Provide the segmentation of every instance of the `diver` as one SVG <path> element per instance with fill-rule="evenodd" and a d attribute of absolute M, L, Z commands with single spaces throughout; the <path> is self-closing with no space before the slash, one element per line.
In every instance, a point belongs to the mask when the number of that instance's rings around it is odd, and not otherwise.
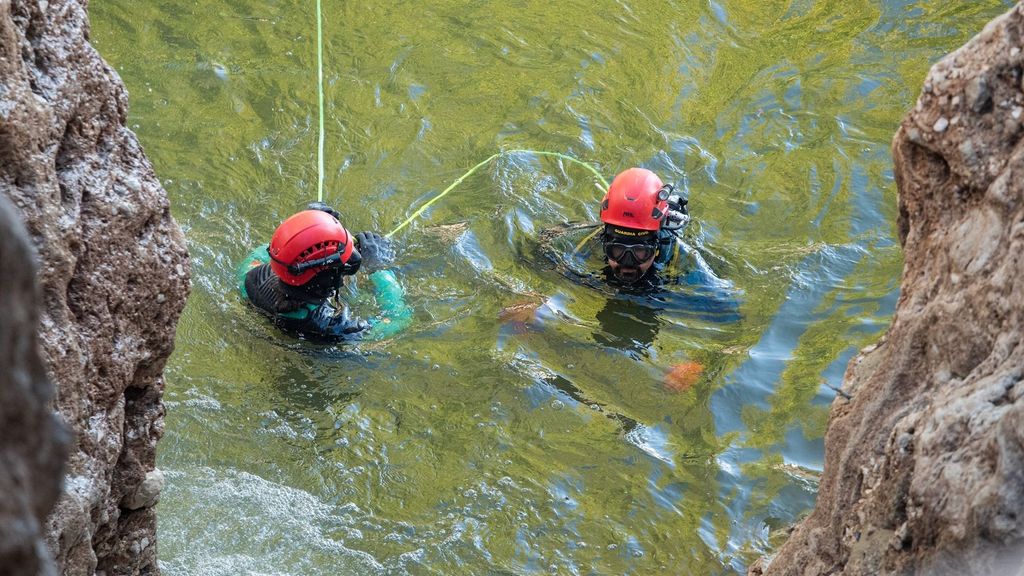
<path fill-rule="evenodd" d="M 653 172 L 647 169 L 634 167 L 619 173 L 613 180 L 600 203 L 598 222 L 571 222 L 545 229 L 540 233 L 539 253 L 553 264 L 563 275 L 580 284 L 600 290 L 610 287 L 621 295 L 639 296 L 641 301 L 652 297 L 667 297 L 668 285 L 685 285 L 693 289 L 692 295 L 732 300 L 736 293 L 732 283 L 717 276 L 705 259 L 700 248 L 688 245 L 683 239 L 683 231 L 691 221 L 687 199 L 678 194 L 672 184 L 666 184 Z M 587 261 L 595 254 L 600 254 L 602 267 L 598 273 Z"/>
<path fill-rule="evenodd" d="M 614 178 L 599 205 L 599 221 L 571 223 L 547 229 L 541 233 L 541 252 L 565 276 L 576 283 L 608 293 L 609 297 L 596 316 L 602 330 L 594 336 L 598 342 L 640 357 L 645 355 L 665 322 L 666 313 L 677 321 L 722 324 L 740 321 L 738 291 L 730 281 L 720 278 L 705 260 L 700 250 L 683 242 L 682 233 L 691 221 L 687 200 L 648 169 L 633 167 L 623 171 Z M 590 259 L 598 254 L 602 265 L 599 270 Z"/>
<path fill-rule="evenodd" d="M 253 251 L 240 270 L 242 296 L 285 332 L 305 339 L 326 342 L 336 342 L 360 339 L 378 339 L 391 336 L 406 326 L 411 319 L 411 311 L 403 302 L 404 292 L 393 271 L 386 269 L 394 260 L 394 251 L 387 239 L 374 232 L 362 232 L 353 237 L 339 221 L 339 213 L 322 202 L 315 202 L 290 217 L 277 227 L 269 244 Z M 352 315 L 347 306 L 340 303 L 339 293 L 346 278 L 359 272 L 368 273 L 381 314 L 371 322 Z"/>

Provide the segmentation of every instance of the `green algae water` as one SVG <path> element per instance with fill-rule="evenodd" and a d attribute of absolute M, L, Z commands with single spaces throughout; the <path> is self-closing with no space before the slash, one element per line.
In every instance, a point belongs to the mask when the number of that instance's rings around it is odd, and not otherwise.
<path fill-rule="evenodd" d="M 376 4 L 324 0 L 325 200 L 339 207 L 348 229 L 387 232 L 479 161 L 503 149 L 551 150 L 591 163 L 607 178 L 632 165 L 649 167 L 687 193 L 694 221 L 685 237 L 679 285 L 648 299 L 581 282 L 600 262 L 594 254 L 571 252 L 575 237 L 548 234 L 566 223 L 595 220 L 600 191 L 588 171 L 548 156 L 519 153 L 499 156 L 394 237 L 400 253 L 395 267 L 415 319 L 411 328 L 383 342 L 321 347 L 282 336 L 239 301 L 233 273 L 239 261 L 285 218 L 317 196 L 316 4 L 312 1 L 91 0 L 92 41 L 130 88 L 130 120 L 164 184 L 193 256 L 193 290 L 166 375 L 166 432 L 157 458 L 169 481 L 159 506 L 160 568 L 170 575 L 290 574 L 737 574 L 764 552 L 814 503 L 828 409 L 849 358 L 885 330 L 895 305 L 901 268 L 889 143 L 901 116 L 913 105 L 928 65 L 972 36 L 1012 2 L 872 1 L 413 2 Z M 374 311 L 368 280 L 361 278 L 347 295 L 354 310 Z"/>

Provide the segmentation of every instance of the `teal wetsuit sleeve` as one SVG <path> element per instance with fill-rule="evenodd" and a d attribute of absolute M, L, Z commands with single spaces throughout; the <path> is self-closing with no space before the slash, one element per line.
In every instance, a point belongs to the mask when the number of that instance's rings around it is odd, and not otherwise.
<path fill-rule="evenodd" d="M 243 298 L 250 299 L 245 287 L 245 278 L 249 271 L 258 266 L 270 261 L 267 243 L 255 248 L 241 261 L 236 270 L 236 280 L 238 284 L 239 290 Z"/>
<path fill-rule="evenodd" d="M 370 275 L 369 278 L 373 284 L 375 295 L 380 312 L 380 316 L 374 320 L 374 326 L 367 332 L 366 339 L 373 340 L 380 340 L 392 337 L 409 326 L 412 321 L 412 309 L 404 303 L 404 291 L 395 274 L 392 270 L 380 270 Z"/>

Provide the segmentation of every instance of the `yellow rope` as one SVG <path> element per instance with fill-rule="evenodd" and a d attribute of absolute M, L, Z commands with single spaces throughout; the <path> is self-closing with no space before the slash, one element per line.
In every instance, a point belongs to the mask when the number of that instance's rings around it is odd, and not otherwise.
<path fill-rule="evenodd" d="M 323 50 L 322 27 L 322 17 L 321 0 L 317 0 L 316 4 L 317 12 L 317 49 L 318 71 L 318 97 L 319 111 L 318 122 L 319 126 L 318 147 L 318 201 L 323 203 L 324 161 L 324 102 L 323 79 Z"/>
<path fill-rule="evenodd" d="M 411 222 L 423 214 L 430 206 L 444 197 L 468 177 L 472 175 L 480 168 L 501 155 L 506 154 L 526 153 L 543 156 L 552 156 L 583 166 L 593 173 L 606 189 L 610 186 L 604 178 L 594 167 L 587 163 L 561 153 L 544 151 L 538 151 L 522 149 L 515 149 L 495 153 L 473 167 L 453 182 L 444 190 L 426 203 L 385 236 L 389 238 L 401 230 Z"/>

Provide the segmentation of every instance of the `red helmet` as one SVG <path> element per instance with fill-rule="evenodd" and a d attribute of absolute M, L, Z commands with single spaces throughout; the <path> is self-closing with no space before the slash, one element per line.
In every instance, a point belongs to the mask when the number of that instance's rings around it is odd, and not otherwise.
<path fill-rule="evenodd" d="M 319 272 L 333 265 L 347 263 L 352 254 L 353 246 L 349 233 L 334 216 L 319 210 L 305 210 L 288 218 L 275 230 L 268 248 L 273 272 L 284 282 L 293 286 L 300 286 L 305 284 Z M 335 255 L 340 256 L 313 266 L 301 266 L 301 264 L 324 260 Z"/>
<path fill-rule="evenodd" d="M 669 190 L 652 171 L 641 168 L 630 168 L 617 175 L 611 184 L 606 195 L 601 204 L 600 219 L 606 224 L 636 230 L 656 231 L 660 229 L 663 220 L 669 209 L 668 200 Z"/>

